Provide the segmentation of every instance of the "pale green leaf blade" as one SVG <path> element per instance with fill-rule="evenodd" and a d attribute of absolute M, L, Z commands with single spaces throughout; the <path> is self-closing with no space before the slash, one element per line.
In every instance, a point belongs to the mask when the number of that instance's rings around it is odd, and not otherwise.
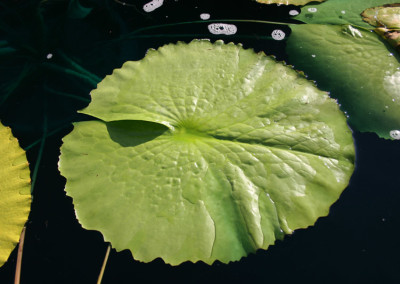
<path fill-rule="evenodd" d="M 398 3 L 398 0 L 330 0 L 320 4 L 311 4 L 303 7 L 301 12 L 295 19 L 312 24 L 350 24 L 368 28 L 372 27 L 369 24 L 363 21 L 360 15 L 365 9 L 380 5 Z"/>
<path fill-rule="evenodd" d="M 264 4 L 278 4 L 291 5 L 295 5 L 300 6 L 305 5 L 311 2 L 323 2 L 327 0 L 255 0 L 258 2 Z"/>
<path fill-rule="evenodd" d="M 338 98 L 339 102 L 348 113 L 350 122 L 357 130 L 365 132 L 376 132 L 380 137 L 397 139 L 390 132 L 400 130 L 400 70 L 399 57 L 395 52 L 391 53 L 389 47 L 374 33 L 356 29 L 350 26 L 346 27 L 322 25 L 291 25 L 292 33 L 287 45 L 290 62 L 294 64 L 295 68 L 300 69 L 310 76 L 309 78 L 317 81 L 319 87 L 330 92 L 333 97 Z"/>
<path fill-rule="evenodd" d="M 0 124 L 0 267 L 6 262 L 10 254 L 15 247 L 19 240 L 21 232 L 28 218 L 30 210 L 31 199 L 30 190 L 30 176 L 29 168 L 25 153 L 20 147 L 17 139 L 13 137 L 10 129 Z"/>
<path fill-rule="evenodd" d="M 129 62 L 104 80 L 92 94 L 94 100 L 83 112 L 105 120 L 76 123 L 73 132 L 64 138 L 60 160 L 60 173 L 67 178 L 66 191 L 74 200 L 77 217 L 85 228 L 100 230 L 117 250 L 130 249 L 136 259 L 147 262 L 161 256 L 166 262 L 176 265 L 184 261 L 203 261 L 210 264 L 216 260 L 224 262 L 234 261 L 260 248 L 266 248 L 286 233 L 312 225 L 318 217 L 328 215 L 329 208 L 347 185 L 353 169 L 354 151 L 351 132 L 335 101 L 293 70 L 265 56 L 232 44 L 225 45 L 221 42 L 195 41 L 187 45 L 182 43 L 165 46 L 148 54 L 144 60 L 135 63 Z"/>

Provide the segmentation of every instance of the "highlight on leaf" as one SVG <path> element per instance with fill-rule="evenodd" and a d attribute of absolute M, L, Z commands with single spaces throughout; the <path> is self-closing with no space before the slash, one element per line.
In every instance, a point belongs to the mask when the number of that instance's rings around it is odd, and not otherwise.
<path fill-rule="evenodd" d="M 0 124 L 0 267 L 6 262 L 10 254 L 18 242 L 23 228 L 28 218 L 30 210 L 31 199 L 30 188 L 30 173 L 28 164 L 24 150 L 20 148 L 18 141 L 13 136 L 10 129 Z"/>
<path fill-rule="evenodd" d="M 217 260 L 226 263 L 237 260 L 259 249 L 265 249 L 294 230 L 311 226 L 321 216 L 326 216 L 332 203 L 336 201 L 348 183 L 354 167 L 354 150 L 352 134 L 336 102 L 293 69 L 267 56 L 231 43 L 225 44 L 221 41 L 195 40 L 188 44 L 180 42 L 149 51 L 143 60 L 126 63 L 104 79 L 92 93 L 92 103 L 81 112 L 97 119 L 74 123 L 74 130 L 63 139 L 59 164 L 60 173 L 66 178 L 66 193 L 73 198 L 77 218 L 85 229 L 99 230 L 117 251 L 129 249 L 137 260 L 148 262 L 160 257 L 167 263 L 177 265 L 185 261 L 212 263 Z"/>

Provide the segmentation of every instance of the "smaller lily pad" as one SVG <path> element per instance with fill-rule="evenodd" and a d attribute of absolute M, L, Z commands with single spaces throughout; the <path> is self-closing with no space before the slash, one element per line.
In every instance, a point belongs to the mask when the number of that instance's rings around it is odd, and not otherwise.
<path fill-rule="evenodd" d="M 0 267 L 4 264 L 15 247 L 19 240 L 20 235 L 24 225 L 28 218 L 31 202 L 29 168 L 24 150 L 20 148 L 17 139 L 13 137 L 10 129 L 0 124 Z"/>
<path fill-rule="evenodd" d="M 319 87 L 330 92 L 333 97 L 337 98 L 343 109 L 348 112 L 350 125 L 355 129 L 362 132 L 376 132 L 381 138 L 394 139 L 392 131 L 400 129 L 400 70 L 399 57 L 390 46 L 385 45 L 375 33 L 356 28 L 350 25 L 346 26 L 332 25 L 291 25 L 292 33 L 287 43 L 287 50 L 290 62 L 297 68 L 304 71 L 312 79 L 317 81 Z"/>
<path fill-rule="evenodd" d="M 400 29 L 400 3 L 390 4 L 382 6 L 374 7 L 366 9 L 362 14 L 363 20 L 373 26 L 378 27 L 384 27 L 390 29 Z"/>
<path fill-rule="evenodd" d="M 387 41 L 391 46 L 395 48 L 400 55 L 400 3 L 390 4 L 382 6 L 375 7 L 367 9 L 362 13 L 363 20 L 371 25 L 377 27 L 373 30 Z"/>
<path fill-rule="evenodd" d="M 323 2 L 327 0 L 256 0 L 257 2 L 265 4 L 276 4 L 293 5 L 302 6 L 307 4 L 311 2 Z"/>
<path fill-rule="evenodd" d="M 321 3 L 316 3 L 316 5 L 308 5 L 302 8 L 300 14 L 294 18 L 298 20 L 311 24 L 330 24 L 347 25 L 349 24 L 361 27 L 370 28 L 369 24 L 363 21 L 360 15 L 363 11 L 371 7 L 381 4 L 393 4 L 400 1 L 398 0 L 386 0 L 382 1 L 370 0 L 331 0 Z"/>

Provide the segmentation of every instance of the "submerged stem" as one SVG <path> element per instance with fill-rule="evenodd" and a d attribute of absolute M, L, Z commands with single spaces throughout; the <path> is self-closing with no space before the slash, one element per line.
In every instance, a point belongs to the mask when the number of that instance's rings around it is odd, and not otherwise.
<path fill-rule="evenodd" d="M 74 70 L 59 66 L 58 65 L 46 62 L 41 65 L 51 70 L 64 73 L 68 75 L 71 75 L 79 78 L 84 79 L 89 83 L 95 87 L 99 81 L 96 80 L 92 77 L 80 72 L 78 72 Z"/>
<path fill-rule="evenodd" d="M 89 103 L 90 101 L 90 99 L 89 99 L 75 95 L 60 91 L 53 89 L 46 85 L 44 85 L 44 90 L 45 90 L 56 95 L 58 95 L 74 99 L 82 101 L 86 103 Z"/>
<path fill-rule="evenodd" d="M 290 25 L 294 23 L 289 23 L 277 22 L 260 20 L 238 19 L 216 19 L 214 20 L 203 20 L 193 21 L 181 22 L 166 24 L 155 25 L 146 27 L 140 28 L 132 32 L 110 41 L 111 42 L 118 41 L 131 38 L 135 38 L 138 33 L 145 31 L 153 30 L 167 27 L 184 25 L 193 24 L 214 23 L 219 22 L 229 22 L 256 23 L 265 24 L 286 25 Z"/>
<path fill-rule="evenodd" d="M 23 149 L 26 151 L 30 150 L 32 148 L 41 142 L 42 140 L 47 138 L 62 130 L 71 125 L 71 123 L 67 123 L 69 124 L 63 125 L 63 126 L 53 130 L 47 133 L 45 137 L 42 136 L 41 138 L 35 141 Z"/>
<path fill-rule="evenodd" d="M 44 150 L 45 141 L 47 136 L 47 118 L 46 114 L 44 114 L 43 123 L 43 132 L 41 140 L 41 142 L 37 158 L 32 176 L 31 195 L 34 191 L 34 188 L 36 183 L 37 175 L 38 173 L 41 160 Z"/>
<path fill-rule="evenodd" d="M 177 37 L 182 38 L 187 37 L 191 38 L 192 37 L 202 37 L 202 38 L 206 37 L 213 38 L 213 37 L 220 38 L 220 35 L 208 34 L 149 34 L 145 34 L 143 35 L 134 35 L 130 37 L 131 39 L 150 38 L 161 38 L 166 37 L 168 38 L 173 37 Z M 266 35 L 262 36 L 248 35 L 231 35 L 228 37 L 233 38 L 237 38 L 244 39 L 242 38 L 249 39 L 253 39 L 264 40 L 273 39 L 272 36 Z"/>
<path fill-rule="evenodd" d="M 96 81 L 99 82 L 101 81 L 101 78 L 96 75 L 88 70 L 86 69 L 77 62 L 70 57 L 66 54 L 60 50 L 58 50 L 57 53 L 61 58 L 62 59 L 66 62 L 73 68 L 78 71 L 85 74 L 86 75 Z"/>
<path fill-rule="evenodd" d="M 239 19 L 221 19 L 219 20 L 202 20 L 194 21 L 182 22 L 167 24 L 156 25 L 147 27 L 140 28 L 127 35 L 134 34 L 144 31 L 149 30 L 166 27 L 182 25 L 193 24 L 209 23 L 224 22 L 238 22 L 251 23 L 272 24 L 285 25 L 289 25 L 289 23 L 276 22 L 270 21 L 259 20 Z"/>

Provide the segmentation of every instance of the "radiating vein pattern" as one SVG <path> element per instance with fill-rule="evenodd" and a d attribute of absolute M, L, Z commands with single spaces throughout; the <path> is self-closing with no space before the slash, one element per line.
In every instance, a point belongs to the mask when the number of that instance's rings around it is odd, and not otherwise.
<path fill-rule="evenodd" d="M 210 264 L 217 260 L 224 262 L 235 261 L 258 249 L 267 247 L 294 230 L 312 225 L 318 217 L 327 215 L 330 207 L 347 185 L 353 169 L 354 151 L 352 136 L 345 119 L 335 102 L 292 69 L 263 54 L 256 54 L 237 45 L 201 40 L 186 44 L 182 43 L 167 45 L 156 51 L 151 50 L 142 61 L 124 63 L 123 67 L 104 79 L 92 93 L 92 102 L 83 112 L 101 120 L 76 123 L 73 131 L 65 138 L 60 159 L 60 172 L 67 178 L 66 191 L 73 198 L 78 219 L 86 229 L 98 229 L 117 250 L 130 249 L 135 259 L 148 262 L 160 256 L 166 262 L 174 265 L 187 261 L 202 261 Z"/>

